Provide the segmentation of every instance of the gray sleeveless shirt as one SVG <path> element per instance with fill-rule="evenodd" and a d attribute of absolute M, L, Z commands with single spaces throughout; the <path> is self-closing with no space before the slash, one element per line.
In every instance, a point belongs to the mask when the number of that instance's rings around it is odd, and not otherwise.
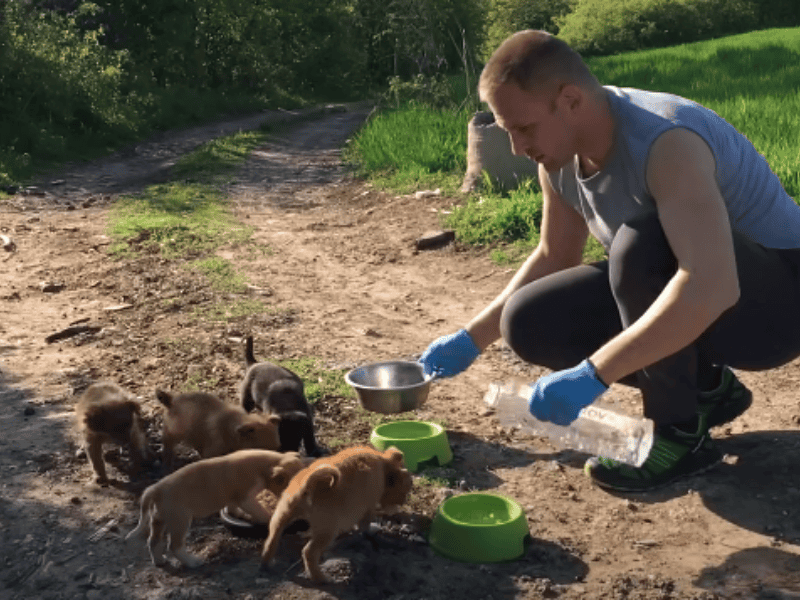
<path fill-rule="evenodd" d="M 800 208 L 786 192 L 766 161 L 747 138 L 713 111 L 685 98 L 669 94 L 605 86 L 611 109 L 616 122 L 615 143 L 610 159 L 601 171 L 587 178 L 581 177 L 577 161 L 549 174 L 552 186 L 585 220 L 591 233 L 608 250 L 618 228 L 628 220 L 656 211 L 655 202 L 647 187 L 645 172 L 650 149 L 655 140 L 667 130 L 680 127 L 693 131 L 706 141 L 716 159 L 716 178 L 727 208 L 732 229 L 765 247 L 776 248 L 800 248 Z"/>

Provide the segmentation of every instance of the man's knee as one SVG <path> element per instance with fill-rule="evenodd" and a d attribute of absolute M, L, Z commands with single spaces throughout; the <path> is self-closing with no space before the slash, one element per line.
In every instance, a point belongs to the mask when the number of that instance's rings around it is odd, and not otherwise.
<path fill-rule="evenodd" d="M 615 236 L 609 252 L 609 281 L 614 294 L 618 301 L 643 295 L 650 301 L 654 300 L 674 274 L 677 267 L 677 263 L 656 214 L 638 218 L 622 225 Z"/>

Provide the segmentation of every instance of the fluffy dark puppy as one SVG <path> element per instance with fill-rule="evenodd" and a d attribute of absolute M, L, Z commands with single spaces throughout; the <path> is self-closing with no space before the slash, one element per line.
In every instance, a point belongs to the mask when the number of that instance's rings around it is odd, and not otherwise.
<path fill-rule="evenodd" d="M 278 427 L 280 442 L 280 451 L 299 451 L 302 442 L 307 455 L 317 457 L 324 453 L 318 445 L 315 438 L 312 409 L 305 396 L 303 382 L 295 373 L 281 366 L 268 362 L 259 362 L 255 359 L 253 351 L 253 338 L 249 335 L 246 339 L 245 356 L 247 370 L 240 387 L 240 398 L 242 407 L 249 412 L 257 408 L 264 413 L 278 415 L 281 419 Z"/>
<path fill-rule="evenodd" d="M 112 443 L 129 448 L 135 471 L 154 459 L 154 455 L 148 445 L 139 402 L 117 384 L 110 382 L 102 382 L 91 385 L 83 394 L 76 405 L 76 423 L 95 473 L 97 483 L 107 483 L 108 479 L 102 452 L 103 444 Z"/>

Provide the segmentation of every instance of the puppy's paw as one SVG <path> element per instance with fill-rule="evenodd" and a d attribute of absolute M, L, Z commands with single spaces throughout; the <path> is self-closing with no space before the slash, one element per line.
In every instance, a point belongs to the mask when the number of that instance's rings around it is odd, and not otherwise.
<path fill-rule="evenodd" d="M 162 567 L 168 564 L 167 559 L 165 555 L 154 555 L 150 557 L 154 566 L 158 567 Z"/>
<path fill-rule="evenodd" d="M 185 551 L 174 552 L 177 559 L 186 567 L 191 569 L 200 567 L 204 564 L 204 560 L 198 556 Z"/>
<path fill-rule="evenodd" d="M 259 570 L 263 572 L 267 572 L 272 570 L 276 562 L 275 558 L 269 559 L 264 559 L 263 556 L 260 563 Z"/>
<path fill-rule="evenodd" d="M 310 580 L 316 584 L 320 585 L 334 583 L 334 579 L 326 575 L 321 571 L 313 574 L 309 574 L 306 570 L 305 574 Z"/>

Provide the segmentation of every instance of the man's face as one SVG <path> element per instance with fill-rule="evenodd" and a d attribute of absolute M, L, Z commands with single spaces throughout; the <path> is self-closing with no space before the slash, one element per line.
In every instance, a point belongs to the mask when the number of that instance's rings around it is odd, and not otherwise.
<path fill-rule="evenodd" d="M 545 96 L 522 90 L 516 84 L 506 83 L 498 87 L 489 103 L 498 125 L 508 132 L 514 154 L 527 157 L 544 166 L 548 172 L 556 171 L 572 161 L 575 154 L 574 146 L 571 142 L 572 138 L 572 129 L 563 117 L 563 108 L 555 97 L 549 99 Z"/>

